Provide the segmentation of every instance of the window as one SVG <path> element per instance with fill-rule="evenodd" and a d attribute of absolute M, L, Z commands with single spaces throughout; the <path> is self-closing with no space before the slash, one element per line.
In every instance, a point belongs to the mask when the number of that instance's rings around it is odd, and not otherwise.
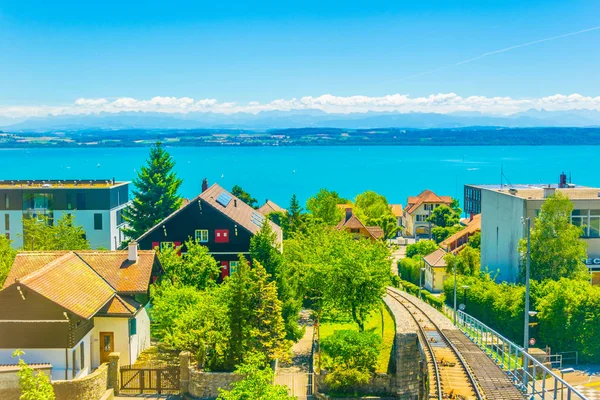
<path fill-rule="evenodd" d="M 133 318 L 129 320 L 129 336 L 136 335 L 137 333 L 137 320 L 134 318 Z"/>
<path fill-rule="evenodd" d="M 95 213 L 94 216 L 94 230 L 101 230 L 103 229 L 102 218 L 102 214 L 100 213 Z"/>
<path fill-rule="evenodd" d="M 5 233 L 6 239 L 10 240 L 10 233 L 6 233 L 6 235 Z"/>
<path fill-rule="evenodd" d="M 83 341 L 80 344 L 80 369 L 83 369 L 85 366 L 85 345 Z"/>
<path fill-rule="evenodd" d="M 5 214 L 5 230 L 8 231 L 10 230 L 10 221 L 9 214 Z"/>
<path fill-rule="evenodd" d="M 8 210 L 9 208 L 9 198 L 8 194 L 6 194 L 4 195 L 5 205 L 5 209 Z"/>
<path fill-rule="evenodd" d="M 202 243 L 206 243 L 209 241 L 209 237 L 208 230 L 203 230 L 195 230 L 195 238 L 196 242 Z"/>
<path fill-rule="evenodd" d="M 239 263 L 238 261 L 231 261 L 230 264 L 230 273 L 232 273 L 237 272 Z"/>
<path fill-rule="evenodd" d="M 416 222 L 426 222 L 428 215 L 419 214 L 417 215 L 416 216 Z"/>
<path fill-rule="evenodd" d="M 37 193 L 27 193 L 23 195 L 23 210 L 34 210 L 36 211 L 52 209 L 53 194 Z"/>
<path fill-rule="evenodd" d="M 356 228 L 351 228 L 350 231 L 352 233 L 360 233 L 360 229 Z"/>
<path fill-rule="evenodd" d="M 77 209 L 80 210 L 85 210 L 86 208 L 86 200 L 85 193 L 77 193 L 76 201 L 77 203 Z"/>
<path fill-rule="evenodd" d="M 174 243 L 172 242 L 161 242 L 160 244 L 160 248 L 161 250 L 165 250 L 170 248 L 174 248 Z"/>
<path fill-rule="evenodd" d="M 228 230 L 224 229 L 219 229 L 215 230 L 215 243 L 228 243 L 229 241 L 229 237 Z"/>
<path fill-rule="evenodd" d="M 66 196 L 67 204 L 67 209 L 70 210 L 72 209 L 72 202 L 73 204 L 72 197 L 72 193 L 68 192 Z"/>

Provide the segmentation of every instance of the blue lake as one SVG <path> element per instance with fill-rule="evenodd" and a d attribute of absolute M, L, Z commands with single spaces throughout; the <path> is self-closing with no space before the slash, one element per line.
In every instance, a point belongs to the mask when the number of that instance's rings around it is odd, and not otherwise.
<path fill-rule="evenodd" d="M 391 203 L 405 203 L 407 197 L 428 188 L 440 194 L 463 198 L 464 183 L 499 184 L 502 165 L 505 175 L 511 183 L 557 183 L 561 171 L 572 174 L 573 184 L 600 186 L 599 168 L 595 165 L 600 147 L 562 147 L 556 146 L 524 147 L 414 147 L 378 146 L 374 147 L 168 147 L 176 163 L 176 171 L 184 181 L 180 192 L 186 197 L 194 197 L 199 193 L 202 179 L 206 176 L 211 184 L 216 182 L 228 189 L 238 183 L 261 202 L 268 198 L 285 207 L 294 192 L 303 202 L 320 188 L 335 190 L 345 197 L 352 198 L 357 194 L 368 189 L 383 193 Z M 0 149 L 0 179 L 103 179 L 132 180 L 148 155 L 148 148 L 73 148 L 69 149 Z"/>

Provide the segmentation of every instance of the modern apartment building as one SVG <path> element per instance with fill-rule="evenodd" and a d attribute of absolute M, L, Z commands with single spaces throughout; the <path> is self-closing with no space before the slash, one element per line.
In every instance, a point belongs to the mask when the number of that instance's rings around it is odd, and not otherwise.
<path fill-rule="evenodd" d="M 122 217 L 122 210 L 129 205 L 129 182 L 117 182 L 111 180 L 0 180 L 0 234 L 4 235 L 13 241 L 13 247 L 27 249 L 27 243 L 23 243 L 23 219 L 45 216 L 52 223 L 66 213 L 72 215 L 75 219 L 76 224 L 82 226 L 86 233 L 86 237 L 93 249 L 102 248 L 110 250 L 117 250 L 125 238 L 121 230 L 124 224 Z"/>
<path fill-rule="evenodd" d="M 479 185 L 465 185 L 465 207 L 468 213 L 475 213 L 478 208 L 481 212 L 481 268 L 489 267 L 490 271 L 499 271 L 499 281 L 516 282 L 519 275 L 520 255 L 518 251 L 519 241 L 526 236 L 525 225 L 521 222 L 525 218 L 530 217 L 533 225 L 536 216 L 546 198 L 559 191 L 567 195 L 574 205 L 570 222 L 583 228 L 584 232 L 583 238 L 588 246 L 588 256 L 586 262 L 591 272 L 594 283 L 600 284 L 600 188 L 593 188 L 567 183 L 566 175 L 561 174 L 559 184 Z"/>

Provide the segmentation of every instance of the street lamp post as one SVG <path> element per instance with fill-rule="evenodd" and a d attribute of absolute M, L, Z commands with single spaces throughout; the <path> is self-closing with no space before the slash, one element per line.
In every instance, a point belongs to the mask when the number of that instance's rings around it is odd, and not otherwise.
<path fill-rule="evenodd" d="M 420 270 L 420 274 L 419 279 L 420 277 L 419 286 L 419 299 L 421 299 L 422 298 L 421 293 L 423 288 L 422 283 L 422 276 L 423 276 L 425 271 L 425 267 L 421 267 Z M 424 260 L 423 263 L 424 265 Z"/>
<path fill-rule="evenodd" d="M 456 267 L 454 264 L 453 268 L 454 278 L 454 323 L 455 327 L 457 323 L 457 274 Z"/>
<path fill-rule="evenodd" d="M 524 330 L 524 345 L 523 347 L 526 353 L 528 352 L 529 348 L 529 330 L 530 288 L 530 242 L 531 220 L 528 216 L 524 221 L 526 225 L 527 235 L 527 247 L 526 260 L 525 281 L 526 291 L 525 295 Z"/>

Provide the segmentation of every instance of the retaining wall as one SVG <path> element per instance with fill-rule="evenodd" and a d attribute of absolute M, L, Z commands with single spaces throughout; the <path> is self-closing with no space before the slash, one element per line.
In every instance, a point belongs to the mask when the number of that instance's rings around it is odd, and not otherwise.
<path fill-rule="evenodd" d="M 64 381 L 54 381 L 52 384 L 56 396 L 56 400 L 98 400 L 104 395 L 107 390 L 108 366 L 106 363 L 101 365 L 91 374 L 79 379 Z"/>
<path fill-rule="evenodd" d="M 188 393 L 192 396 L 202 399 L 216 399 L 219 394 L 219 388 L 226 390 L 230 390 L 232 388 L 231 384 L 242 379 L 242 377 L 231 372 L 206 372 L 198 370 L 194 368 L 190 368 L 189 373 L 189 380 Z"/>

